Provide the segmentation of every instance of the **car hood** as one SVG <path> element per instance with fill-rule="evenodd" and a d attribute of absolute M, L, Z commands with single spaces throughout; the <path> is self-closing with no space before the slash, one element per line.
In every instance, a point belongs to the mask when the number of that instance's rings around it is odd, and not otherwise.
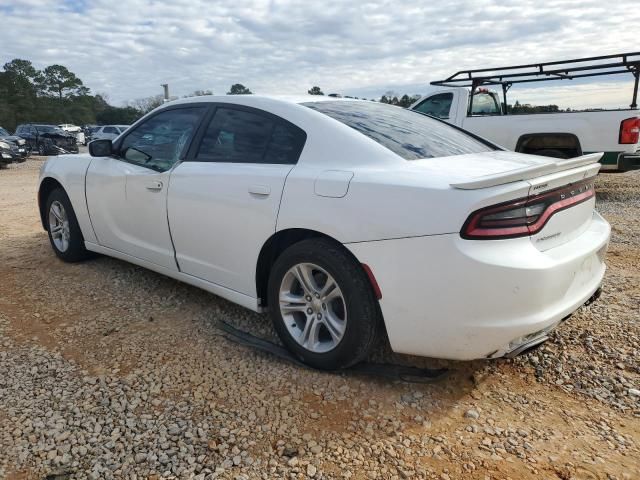
<path fill-rule="evenodd" d="M 20 141 L 23 141 L 22 143 L 24 143 L 23 139 L 22 138 L 22 137 L 21 137 L 13 135 L 9 136 L 0 136 L 0 141 L 4 141 L 13 143 L 18 144 L 19 144 Z"/>
<path fill-rule="evenodd" d="M 591 154 L 569 159 L 562 159 L 518 153 L 509 151 L 493 151 L 480 153 L 416 160 L 408 162 L 410 171 L 415 173 L 428 174 L 431 179 L 439 183 L 445 183 L 455 188 L 464 189 L 476 189 L 489 187 L 522 180 L 526 180 L 596 162 L 602 157 L 601 153 Z"/>

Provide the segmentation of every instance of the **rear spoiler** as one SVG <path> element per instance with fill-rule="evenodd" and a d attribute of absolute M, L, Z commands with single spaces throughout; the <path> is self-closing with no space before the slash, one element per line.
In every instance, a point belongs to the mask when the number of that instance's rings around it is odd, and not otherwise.
<path fill-rule="evenodd" d="M 604 153 L 593 153 L 568 159 L 555 159 L 555 162 L 542 165 L 537 165 L 525 167 L 501 173 L 491 175 L 481 176 L 473 180 L 457 183 L 450 184 L 452 188 L 467 190 L 472 190 L 490 187 L 517 181 L 526 180 L 553 173 L 579 167 L 580 166 L 596 163 L 601 159 Z"/>

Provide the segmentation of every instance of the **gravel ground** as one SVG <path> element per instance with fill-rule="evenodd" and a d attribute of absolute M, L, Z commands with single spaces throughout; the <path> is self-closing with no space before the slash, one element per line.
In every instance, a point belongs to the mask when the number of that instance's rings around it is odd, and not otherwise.
<path fill-rule="evenodd" d="M 191 478 L 390 479 L 420 478 L 453 479 L 640 479 L 640 238 L 640 172 L 599 176 L 599 208 L 613 226 L 604 293 L 598 302 L 577 312 L 541 349 L 511 361 L 448 363 L 452 373 L 441 381 L 423 386 L 349 374 L 330 374 L 310 371 L 230 342 L 221 336 L 216 323 L 222 319 L 265 338 L 274 336 L 267 319 L 204 292 L 117 260 L 101 257 L 81 264 L 67 265 L 56 259 L 38 222 L 35 196 L 38 170 L 42 162 L 36 158 L 0 171 L 0 354 L 0 478 L 17 479 L 126 478 L 149 479 Z M 382 345 L 376 359 L 425 366 L 443 362 L 393 355 Z"/>

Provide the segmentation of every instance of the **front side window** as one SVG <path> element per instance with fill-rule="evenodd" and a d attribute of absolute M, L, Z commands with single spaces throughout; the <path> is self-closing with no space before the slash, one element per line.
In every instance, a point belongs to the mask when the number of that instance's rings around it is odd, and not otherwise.
<path fill-rule="evenodd" d="M 472 115 L 500 115 L 501 113 L 499 104 L 495 96 L 490 93 L 486 92 L 480 92 L 474 94 L 473 99 L 472 109 L 471 111 Z"/>
<path fill-rule="evenodd" d="M 209 162 L 244 163 L 292 164 L 296 163 L 302 149 L 306 136 L 301 129 L 277 118 L 256 112 L 222 107 L 217 109 L 214 116 L 205 132 L 195 158 L 196 161 Z"/>
<path fill-rule="evenodd" d="M 497 149 L 474 138 L 474 137 L 443 122 L 417 112 L 395 106 L 365 101 L 323 101 L 302 104 L 324 114 L 354 129 L 392 151 L 406 160 L 411 160 L 492 151 Z"/>
<path fill-rule="evenodd" d="M 451 106 L 453 99 L 453 93 L 442 93 L 431 96 L 419 104 L 414 110 L 440 118 L 444 119 L 449 118 Z"/>
<path fill-rule="evenodd" d="M 205 109 L 201 107 L 190 107 L 162 111 L 139 125 L 126 136 L 119 149 L 119 156 L 129 162 L 158 171 L 165 171 L 170 169 L 180 158 L 184 154 Z"/>

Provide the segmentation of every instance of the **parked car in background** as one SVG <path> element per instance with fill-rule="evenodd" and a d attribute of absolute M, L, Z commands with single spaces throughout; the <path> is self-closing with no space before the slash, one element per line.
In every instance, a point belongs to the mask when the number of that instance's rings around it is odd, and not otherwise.
<path fill-rule="evenodd" d="M 76 138 L 77 143 L 81 145 L 86 145 L 87 143 L 86 139 L 85 134 L 82 128 L 78 126 L 70 124 L 60 124 L 59 127 L 63 130 L 70 133 L 74 134 Z"/>
<path fill-rule="evenodd" d="M 131 262 L 199 287 L 251 309 L 270 312 L 276 332 L 295 356 L 308 364 L 321 369 L 344 368 L 366 358 L 379 334 L 386 332 L 394 352 L 463 360 L 517 355 L 547 340 L 549 332 L 598 293 L 605 270 L 604 259 L 611 227 L 595 210 L 594 179 L 600 168 L 598 153 L 568 160 L 510 152 L 437 119 L 382 103 L 311 96 L 284 99 L 251 95 L 197 97 L 170 102 L 143 117 L 115 141 L 94 139 L 89 145 L 90 155 L 51 157 L 42 168 L 38 196 L 41 219 L 55 254 L 64 261 L 80 261 L 93 251 Z"/>
<path fill-rule="evenodd" d="M 92 132 L 91 137 L 92 140 L 101 139 L 106 139 L 113 140 L 126 130 L 130 126 L 126 125 L 108 125 L 104 126 L 99 126 L 96 130 Z"/>
<path fill-rule="evenodd" d="M 12 135 L 4 128 L 0 127 L 0 167 L 4 167 L 8 164 L 15 162 L 24 162 L 28 156 L 29 152 L 26 142 L 26 140 L 18 136 Z"/>
<path fill-rule="evenodd" d="M 92 140 L 92 133 L 97 130 L 100 127 L 96 125 L 84 125 L 82 128 L 85 135 L 85 139 L 87 143 Z"/>
<path fill-rule="evenodd" d="M 640 168 L 640 112 L 637 105 L 639 53 L 586 58 L 537 64 L 460 71 L 446 79 L 430 83 L 439 88 L 413 103 L 409 108 L 444 120 L 514 151 L 559 158 L 569 158 L 595 152 L 604 152 L 601 162 L 603 170 L 625 171 Z M 635 72 L 635 88 L 629 109 L 606 110 L 602 109 L 569 112 L 559 111 L 548 113 L 514 113 L 507 109 L 507 93 L 513 85 L 522 83 L 528 85 L 533 82 L 563 81 L 577 78 L 622 74 L 627 75 Z M 502 101 L 499 94 L 488 89 L 495 86 L 502 87 Z"/>
<path fill-rule="evenodd" d="M 57 125 L 39 124 L 22 124 L 17 127 L 15 134 L 25 139 L 31 151 L 43 156 L 70 153 L 78 153 L 78 147 L 75 135 L 60 129 Z"/>

